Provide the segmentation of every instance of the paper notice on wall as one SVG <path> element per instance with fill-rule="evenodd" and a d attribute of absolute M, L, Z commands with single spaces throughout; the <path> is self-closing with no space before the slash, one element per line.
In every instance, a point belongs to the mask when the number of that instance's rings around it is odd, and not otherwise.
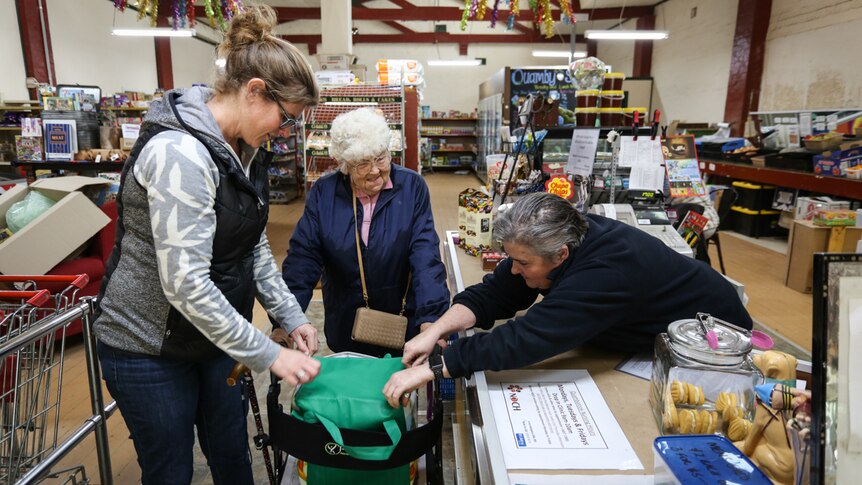
<path fill-rule="evenodd" d="M 574 129 L 573 132 L 569 155 L 566 167 L 566 172 L 575 175 L 579 175 L 587 177 L 592 173 L 600 130 L 596 129 Z"/>
<path fill-rule="evenodd" d="M 638 470 L 643 467 L 588 372 L 584 370 L 544 370 L 540 371 L 508 371 L 487 374 L 490 399 L 507 469 L 583 469 Z"/>

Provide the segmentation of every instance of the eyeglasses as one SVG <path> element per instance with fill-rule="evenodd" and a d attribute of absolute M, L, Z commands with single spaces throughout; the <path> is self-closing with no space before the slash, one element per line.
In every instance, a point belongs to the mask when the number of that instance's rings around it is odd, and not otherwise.
<path fill-rule="evenodd" d="M 390 164 L 390 156 L 388 152 L 386 152 L 375 159 L 362 161 L 352 164 L 355 172 L 359 175 L 365 175 L 371 171 L 372 165 L 381 170 L 387 168 Z"/>
<path fill-rule="evenodd" d="M 272 98 L 279 107 L 283 114 L 284 118 L 278 129 L 283 129 L 294 126 L 296 125 L 298 120 L 290 115 L 284 108 L 281 104 L 278 99 L 271 90 L 267 87 L 267 91 Z"/>

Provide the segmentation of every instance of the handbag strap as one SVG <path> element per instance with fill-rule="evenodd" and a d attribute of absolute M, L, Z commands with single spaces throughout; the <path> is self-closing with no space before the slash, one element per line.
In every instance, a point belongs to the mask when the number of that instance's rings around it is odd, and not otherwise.
<path fill-rule="evenodd" d="M 364 302 L 366 308 L 370 308 L 367 289 L 364 274 L 364 269 L 363 260 L 361 252 L 358 215 L 357 206 L 357 197 L 355 187 L 351 181 L 351 186 L 353 197 L 353 208 L 355 223 L 355 231 L 357 255 L 358 262 L 360 273 L 360 277 Z M 399 315 L 403 316 L 406 308 L 406 300 L 412 280 L 412 269 L 408 277 L 408 281 L 402 301 L 402 306 Z"/>

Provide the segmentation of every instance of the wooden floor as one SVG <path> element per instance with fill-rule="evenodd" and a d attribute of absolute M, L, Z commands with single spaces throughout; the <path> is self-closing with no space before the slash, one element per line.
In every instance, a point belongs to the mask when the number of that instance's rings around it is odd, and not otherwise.
<path fill-rule="evenodd" d="M 785 255 L 749 243 L 728 234 L 722 237 L 723 253 L 728 276 L 744 284 L 750 300 L 747 308 L 755 319 L 779 332 L 798 345 L 811 352 L 811 296 L 794 291 L 783 285 L 785 265 Z M 67 350 L 61 424 L 61 436 L 77 428 L 90 413 L 90 408 L 83 349 L 80 339 L 71 339 Z M 450 173 L 435 173 L 426 175 L 431 194 L 436 227 L 441 237 L 446 231 L 457 227 L 457 194 L 465 188 L 478 186 L 479 180 L 472 175 L 457 175 Z M 116 484 L 135 484 L 140 482 L 140 473 L 128 432 L 119 414 L 115 414 L 109 421 L 110 442 L 114 480 Z M 285 205 L 274 205 L 271 209 L 268 233 L 273 251 L 279 264 L 284 256 L 290 236 L 303 208 L 301 200 Z M 99 483 L 94 441 L 91 435 L 62 462 L 69 467 L 83 462 L 94 483 Z M 266 318 L 258 307 L 254 322 L 261 327 L 266 324 Z M 717 254 L 711 256 L 717 267 Z M 258 483 L 265 483 L 264 477 L 258 477 Z"/>

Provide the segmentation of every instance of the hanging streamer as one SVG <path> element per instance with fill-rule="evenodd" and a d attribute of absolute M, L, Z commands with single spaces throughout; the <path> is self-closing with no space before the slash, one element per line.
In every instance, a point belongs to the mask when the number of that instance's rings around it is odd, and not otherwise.
<path fill-rule="evenodd" d="M 478 6 L 476 15 L 476 19 L 479 20 L 484 20 L 486 14 L 487 8 L 487 0 L 479 0 L 478 2 Z"/>
<path fill-rule="evenodd" d="M 226 30 L 227 26 L 224 16 L 223 10 L 225 9 L 226 5 L 226 0 L 222 0 L 220 5 L 218 5 L 214 8 L 218 25 L 221 30 Z"/>
<path fill-rule="evenodd" d="M 560 0 L 560 4 L 563 14 L 561 18 L 566 20 L 566 23 L 571 23 L 573 26 L 576 22 L 576 18 L 572 9 L 572 4 L 571 0 Z"/>
<path fill-rule="evenodd" d="M 139 0 L 138 5 L 138 11 L 137 20 L 141 20 L 146 15 L 148 7 L 149 0 Z"/>
<path fill-rule="evenodd" d="M 508 17 L 507 24 L 507 30 L 511 31 L 512 30 L 514 29 L 515 21 L 515 17 L 514 15 L 510 13 Z"/>
<path fill-rule="evenodd" d="M 195 7 L 194 0 L 186 0 L 187 2 L 186 10 L 187 16 L 188 25 L 190 28 L 194 28 L 196 24 Z"/>
<path fill-rule="evenodd" d="M 520 4 L 519 0 L 510 0 L 509 3 L 510 16 L 513 15 L 517 18 L 520 14 Z"/>
<path fill-rule="evenodd" d="M 465 31 L 467 26 L 467 22 L 469 18 L 471 0 L 465 0 L 465 3 L 462 15 L 460 27 L 461 31 Z"/>
<path fill-rule="evenodd" d="M 478 7 L 478 1 L 480 0 L 472 0 L 471 6 L 470 9 L 470 18 L 475 20 L 476 16 Z"/>
<path fill-rule="evenodd" d="M 491 28 L 495 28 L 498 17 L 499 11 L 499 6 L 500 0 L 495 0 L 491 14 L 491 19 L 490 24 Z"/>
<path fill-rule="evenodd" d="M 150 0 L 151 7 L 150 18 L 150 27 L 157 27 L 157 20 L 159 4 L 159 0 Z"/>
<path fill-rule="evenodd" d="M 181 20 L 180 11 L 180 4 L 185 2 L 177 1 L 179 0 L 174 0 L 172 16 L 173 16 L 173 30 L 177 30 L 180 26 L 180 18 Z M 184 21 L 184 17 L 183 18 Z"/>
<path fill-rule="evenodd" d="M 550 0 L 541 0 L 543 12 L 542 20 L 544 25 L 545 35 L 546 38 L 552 38 L 554 34 L 554 22 L 550 5 Z"/>

